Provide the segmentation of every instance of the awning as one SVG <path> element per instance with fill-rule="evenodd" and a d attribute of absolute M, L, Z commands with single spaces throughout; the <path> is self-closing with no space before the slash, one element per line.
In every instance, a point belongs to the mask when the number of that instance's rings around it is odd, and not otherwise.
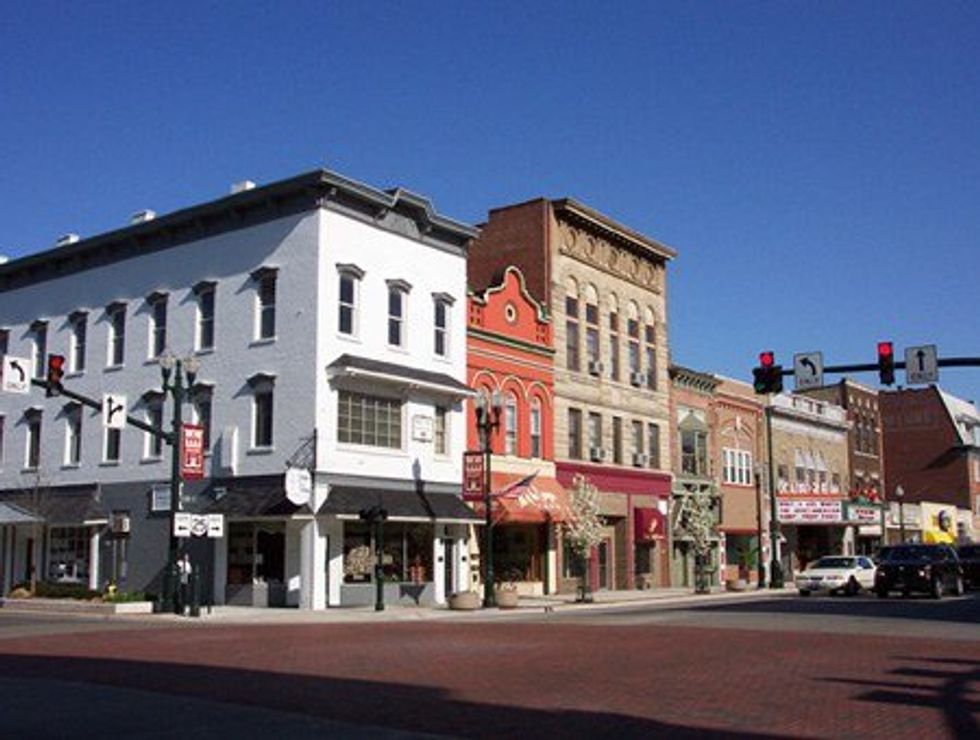
<path fill-rule="evenodd" d="M 493 522 L 498 523 L 522 523 L 535 524 L 566 521 L 572 517 L 572 512 L 569 494 L 566 490 L 555 478 L 537 475 L 527 476 L 520 474 L 491 472 L 491 483 L 493 503 Z M 471 500 L 471 505 L 481 518 L 485 517 L 482 500 Z"/>
<path fill-rule="evenodd" d="M 420 369 L 413 366 L 401 365 L 347 354 L 343 354 L 327 366 L 327 370 L 329 378 L 362 378 L 373 382 L 390 384 L 400 387 L 415 388 L 459 398 L 474 396 L 473 390 L 463 383 L 449 375 Z"/>
<path fill-rule="evenodd" d="M 666 529 L 664 516 L 658 509 L 635 507 L 634 512 L 634 540 L 639 543 L 655 541 L 664 537 Z"/>
<path fill-rule="evenodd" d="M 83 526 L 108 522 L 108 515 L 102 504 L 98 486 L 80 485 L 79 486 L 39 487 L 37 491 L 21 489 L 8 490 L 0 493 L 0 502 L 9 506 L 30 517 L 38 517 L 27 521 L 42 521 L 49 525 L 70 525 Z"/>
<path fill-rule="evenodd" d="M 44 521 L 41 518 L 13 504 L 4 502 L 0 502 L 0 525 L 6 525 L 27 524 Z"/>
<path fill-rule="evenodd" d="M 205 493 L 214 499 L 203 507 L 202 513 L 219 513 L 235 518 L 264 517 L 288 517 L 298 514 L 312 514 L 307 505 L 299 506 L 288 500 L 284 488 L 284 476 L 274 476 L 247 477 L 222 480 L 215 480 Z"/>
<path fill-rule="evenodd" d="M 387 511 L 389 520 L 414 521 L 434 521 L 444 523 L 473 523 L 480 519 L 457 495 L 450 493 L 431 493 L 414 489 L 391 490 L 368 487 L 337 485 L 330 488 L 326 500 L 317 513 L 333 515 L 343 518 L 357 519 L 362 510 L 379 505 Z"/>

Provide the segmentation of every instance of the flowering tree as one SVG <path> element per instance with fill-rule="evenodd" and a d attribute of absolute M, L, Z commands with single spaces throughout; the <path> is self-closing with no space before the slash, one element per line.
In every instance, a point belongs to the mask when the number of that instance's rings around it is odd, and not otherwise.
<path fill-rule="evenodd" d="M 707 593 L 709 589 L 706 566 L 710 559 L 710 555 L 716 533 L 716 526 L 714 511 L 715 502 L 710 494 L 701 493 L 688 496 L 685 501 L 685 507 L 681 516 L 681 534 L 689 538 L 695 559 L 695 583 L 697 593 Z"/>
<path fill-rule="evenodd" d="M 579 601 L 589 600 L 588 592 L 588 557 L 592 549 L 602 541 L 604 523 L 599 513 L 599 491 L 584 475 L 578 474 L 573 479 L 570 504 L 571 516 L 563 522 L 564 537 L 579 560 L 582 576 Z"/>

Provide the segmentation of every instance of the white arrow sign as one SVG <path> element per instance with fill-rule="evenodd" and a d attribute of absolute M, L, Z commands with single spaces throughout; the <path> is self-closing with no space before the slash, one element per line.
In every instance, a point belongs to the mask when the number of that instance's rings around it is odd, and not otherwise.
<path fill-rule="evenodd" d="M 126 424 L 127 408 L 127 399 L 125 395 L 115 394 L 104 394 L 103 399 L 102 410 L 103 426 L 107 428 L 118 429 L 124 429 Z"/>
<path fill-rule="evenodd" d="M 30 380 L 33 375 L 33 361 L 27 358 L 5 355 L 3 361 L 2 389 L 6 392 L 25 394 L 30 393 Z"/>
<path fill-rule="evenodd" d="M 821 387 L 823 383 L 823 364 L 822 353 L 818 352 L 800 353 L 794 355 L 794 370 L 795 386 L 797 390 Z"/>
<path fill-rule="evenodd" d="M 933 383 L 938 383 L 938 362 L 936 345 L 924 345 L 926 346 L 910 347 L 905 350 L 906 385 Z"/>

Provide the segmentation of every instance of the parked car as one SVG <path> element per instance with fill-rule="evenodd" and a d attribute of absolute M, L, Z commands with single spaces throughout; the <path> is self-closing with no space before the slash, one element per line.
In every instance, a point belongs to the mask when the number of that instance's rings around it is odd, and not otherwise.
<path fill-rule="evenodd" d="M 980 544 L 961 545 L 958 549 L 958 555 L 963 571 L 965 585 L 969 588 L 974 589 L 980 589 Z"/>
<path fill-rule="evenodd" d="M 831 593 L 840 592 L 851 596 L 862 590 L 871 590 L 875 583 L 875 565 L 869 557 L 861 556 L 825 556 L 808 565 L 806 569 L 796 576 L 795 583 L 801 596 L 808 596 L 811 592 L 824 591 Z"/>
<path fill-rule="evenodd" d="M 892 591 L 900 591 L 905 597 L 912 592 L 924 592 L 938 599 L 947 591 L 961 596 L 964 591 L 963 571 L 955 550 L 948 545 L 936 544 L 906 544 L 884 548 L 880 554 L 881 560 L 877 568 L 874 589 L 879 598 L 885 598 Z"/>

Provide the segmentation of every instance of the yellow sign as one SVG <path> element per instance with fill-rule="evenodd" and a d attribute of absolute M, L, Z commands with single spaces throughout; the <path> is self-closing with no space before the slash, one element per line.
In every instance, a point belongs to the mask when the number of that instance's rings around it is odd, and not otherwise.
<path fill-rule="evenodd" d="M 922 515 L 923 542 L 931 544 L 956 544 L 956 507 L 952 505 L 927 503 L 924 502 L 920 504 Z"/>

